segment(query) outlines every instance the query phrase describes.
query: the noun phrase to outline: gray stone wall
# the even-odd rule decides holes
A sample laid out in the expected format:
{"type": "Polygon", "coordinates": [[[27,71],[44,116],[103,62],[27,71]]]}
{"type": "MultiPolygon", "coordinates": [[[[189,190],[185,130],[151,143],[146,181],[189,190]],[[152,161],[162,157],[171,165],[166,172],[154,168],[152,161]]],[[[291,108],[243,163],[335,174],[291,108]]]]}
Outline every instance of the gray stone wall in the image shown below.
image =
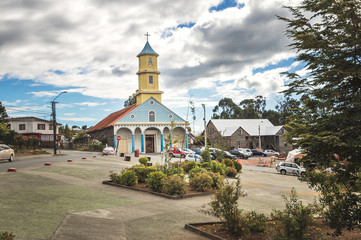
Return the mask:
{"type": "Polygon", "coordinates": [[[108,144],[108,146],[113,146],[114,148],[114,127],[112,126],[108,127],[103,129],[90,132],[87,133],[90,134],[92,140],[95,139],[96,139],[104,143],[108,144]]]}

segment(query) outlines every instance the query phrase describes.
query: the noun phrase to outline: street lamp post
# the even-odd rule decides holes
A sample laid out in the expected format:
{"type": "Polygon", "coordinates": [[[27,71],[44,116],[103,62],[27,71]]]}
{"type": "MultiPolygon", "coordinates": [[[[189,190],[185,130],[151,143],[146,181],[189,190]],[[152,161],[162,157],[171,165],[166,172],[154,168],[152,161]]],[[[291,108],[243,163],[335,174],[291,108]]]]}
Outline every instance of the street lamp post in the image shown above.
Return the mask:
{"type": "Polygon", "coordinates": [[[207,148],[207,138],[206,123],[206,113],[205,104],[201,104],[204,110],[204,129],[205,143],[205,148],[207,148]]]}
{"type": "Polygon", "coordinates": [[[263,122],[262,120],[259,124],[258,128],[259,132],[259,148],[261,149],[262,148],[261,145],[261,141],[260,128],[261,123],[263,123],[263,122]]]}
{"type": "Polygon", "coordinates": [[[56,122],[56,109],[55,104],[58,103],[54,101],[62,94],[65,93],[67,93],[67,91],[64,91],[62,92],[53,99],[53,101],[51,101],[52,107],[53,126],[53,135],[54,151],[54,155],[58,154],[57,153],[57,147],[56,130],[57,130],[56,125],[57,125],[56,122]]]}

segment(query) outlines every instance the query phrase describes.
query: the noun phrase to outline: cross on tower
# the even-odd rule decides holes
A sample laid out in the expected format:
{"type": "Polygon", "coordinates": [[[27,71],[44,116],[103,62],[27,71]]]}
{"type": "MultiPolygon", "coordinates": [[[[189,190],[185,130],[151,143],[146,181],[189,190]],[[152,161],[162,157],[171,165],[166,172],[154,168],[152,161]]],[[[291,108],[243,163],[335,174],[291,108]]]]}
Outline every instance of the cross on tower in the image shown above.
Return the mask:
{"type": "Polygon", "coordinates": [[[147,32],[145,35],[147,38],[147,43],[148,41],[148,37],[151,35],[147,32]]]}

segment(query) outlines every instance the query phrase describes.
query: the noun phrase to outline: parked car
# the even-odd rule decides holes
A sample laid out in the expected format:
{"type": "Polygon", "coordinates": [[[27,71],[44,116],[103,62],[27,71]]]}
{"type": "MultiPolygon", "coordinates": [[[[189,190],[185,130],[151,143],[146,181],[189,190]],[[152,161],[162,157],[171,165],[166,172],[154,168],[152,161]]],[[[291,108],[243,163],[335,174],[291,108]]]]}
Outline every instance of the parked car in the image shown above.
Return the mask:
{"type": "Polygon", "coordinates": [[[194,162],[200,163],[202,161],[202,157],[194,153],[191,153],[186,155],[185,160],[192,161],[196,161],[194,162]]]}
{"type": "Polygon", "coordinates": [[[266,154],[265,153],[261,151],[256,149],[252,149],[251,151],[252,151],[253,156],[261,156],[265,157],[268,155],[266,154]]]}
{"type": "Polygon", "coordinates": [[[188,153],[184,151],[180,148],[174,147],[170,147],[168,151],[169,156],[172,157],[178,157],[185,158],[188,153]]]}
{"type": "Polygon", "coordinates": [[[103,154],[106,155],[114,155],[115,153],[115,149],[113,147],[107,146],[109,147],[105,147],[103,150],[103,154]]]}
{"type": "Polygon", "coordinates": [[[295,163],[285,162],[280,162],[280,163],[276,165],[276,170],[282,174],[284,175],[287,174],[291,174],[295,175],[302,176],[306,173],[306,169],[302,167],[301,167],[295,163]]]}
{"type": "Polygon", "coordinates": [[[247,154],[241,150],[235,149],[234,149],[230,151],[230,153],[238,157],[238,158],[247,159],[248,159],[248,154],[247,154]]]}
{"type": "Polygon", "coordinates": [[[189,154],[192,153],[194,154],[196,152],[192,150],[187,148],[182,148],[181,150],[189,154]]]}
{"type": "Polygon", "coordinates": [[[243,152],[249,157],[253,156],[253,155],[252,151],[248,148],[240,148],[236,149],[239,150],[243,152]]]}
{"type": "Polygon", "coordinates": [[[237,156],[230,153],[231,152],[225,151],[224,150],[225,158],[233,159],[237,159],[237,156]]]}
{"type": "Polygon", "coordinates": [[[7,161],[12,162],[14,160],[15,156],[14,150],[10,147],[9,146],[4,144],[0,144],[0,160],[9,160],[7,161]]]}
{"type": "Polygon", "coordinates": [[[280,153],[279,152],[275,152],[274,150],[269,149],[265,149],[264,152],[267,156],[274,156],[279,157],[280,155],[280,153]]]}

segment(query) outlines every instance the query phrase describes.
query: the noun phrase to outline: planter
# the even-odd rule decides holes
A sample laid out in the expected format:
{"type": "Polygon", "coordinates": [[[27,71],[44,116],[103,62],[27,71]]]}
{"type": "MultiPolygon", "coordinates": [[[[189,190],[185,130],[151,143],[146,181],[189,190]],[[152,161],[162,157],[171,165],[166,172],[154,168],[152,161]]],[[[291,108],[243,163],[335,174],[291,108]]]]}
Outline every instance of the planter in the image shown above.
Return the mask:
{"type": "Polygon", "coordinates": [[[117,187],[124,188],[137,191],[143,192],[154,195],[169,199],[177,200],[182,199],[195,197],[212,195],[214,193],[210,192],[204,192],[185,194],[184,196],[178,195],[172,196],[174,195],[169,195],[164,193],[160,193],[147,190],[134,187],[127,186],[114,183],[110,181],[103,181],[103,184],[105,184],[117,187]]]}
{"type": "Polygon", "coordinates": [[[215,224],[223,223],[221,222],[206,222],[204,223],[193,223],[185,224],[185,229],[187,229],[193,232],[201,235],[210,239],[215,240],[226,240],[226,239],[219,236],[218,236],[206,231],[204,231],[198,228],[200,226],[215,224]]]}

